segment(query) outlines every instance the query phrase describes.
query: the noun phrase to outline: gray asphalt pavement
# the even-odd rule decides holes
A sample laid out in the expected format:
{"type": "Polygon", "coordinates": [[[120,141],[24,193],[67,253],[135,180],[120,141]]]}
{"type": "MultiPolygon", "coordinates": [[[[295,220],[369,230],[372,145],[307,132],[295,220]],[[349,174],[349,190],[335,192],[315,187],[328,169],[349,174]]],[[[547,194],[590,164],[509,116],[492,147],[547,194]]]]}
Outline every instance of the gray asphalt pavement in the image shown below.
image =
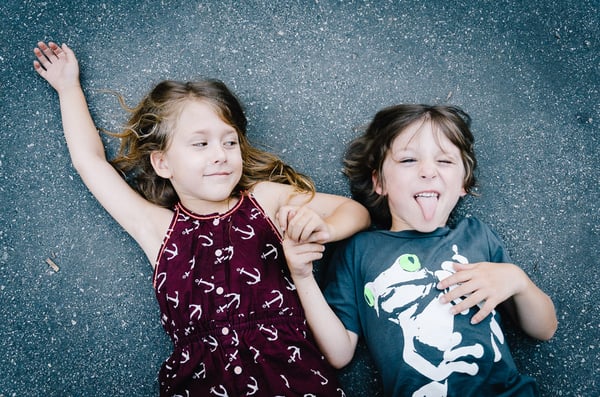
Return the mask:
{"type": "MultiPolygon", "coordinates": [[[[600,259],[600,143],[600,4],[598,0],[530,1],[416,1],[154,1],[114,0],[92,1],[7,1],[0,5],[0,339],[0,396],[157,396],[157,370],[170,351],[170,342],[161,328],[151,280],[151,269],[141,250],[98,205],[73,170],[62,134],[56,94],[32,69],[32,49],[38,40],[67,42],[79,56],[83,83],[97,126],[117,131],[125,116],[114,97],[101,90],[117,90],[133,105],[159,80],[215,77],[224,80],[246,104],[251,139],[278,153],[298,169],[312,176],[322,192],[349,194],[341,169],[343,147],[356,133],[355,128],[369,121],[377,109],[399,102],[453,103],[472,115],[479,164],[480,196],[463,202],[460,212],[483,219],[502,236],[514,260],[554,299],[560,324],[553,340],[539,343],[509,329],[508,335],[518,367],[538,380],[543,396],[600,396],[600,259]]],[[[349,396],[382,396],[376,374],[363,346],[352,364],[339,373],[349,396]]],[[[115,140],[105,139],[111,153],[116,148],[115,140]]]]}

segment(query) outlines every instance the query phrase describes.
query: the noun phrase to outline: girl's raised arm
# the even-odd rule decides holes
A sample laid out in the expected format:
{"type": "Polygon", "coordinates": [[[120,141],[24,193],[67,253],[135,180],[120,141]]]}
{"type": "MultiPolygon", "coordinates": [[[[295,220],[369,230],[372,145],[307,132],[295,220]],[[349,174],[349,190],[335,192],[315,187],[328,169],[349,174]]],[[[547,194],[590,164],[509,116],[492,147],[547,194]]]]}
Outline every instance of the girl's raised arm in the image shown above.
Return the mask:
{"type": "Polygon", "coordinates": [[[78,62],[73,51],[65,44],[59,46],[52,42],[46,43],[40,42],[33,52],[37,59],[34,63],[34,69],[57,91],[59,98],[64,134],[73,164],[88,188],[100,203],[140,245],[152,263],[156,259],[162,239],[172,216],[170,211],[150,203],[133,190],[107,161],[104,147],[90,114],[85,97],[80,84],[78,62]]]}

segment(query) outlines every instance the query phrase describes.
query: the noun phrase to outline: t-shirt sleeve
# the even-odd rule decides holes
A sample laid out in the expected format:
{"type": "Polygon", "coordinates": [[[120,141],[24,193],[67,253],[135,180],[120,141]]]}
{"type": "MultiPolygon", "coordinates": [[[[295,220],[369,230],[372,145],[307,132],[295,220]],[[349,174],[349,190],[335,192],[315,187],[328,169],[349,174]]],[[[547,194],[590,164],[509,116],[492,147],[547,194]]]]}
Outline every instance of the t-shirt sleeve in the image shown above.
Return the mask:
{"type": "Polygon", "coordinates": [[[506,249],[502,240],[497,233],[486,225],[484,224],[480,224],[485,228],[488,241],[489,253],[491,262],[499,263],[503,262],[508,263],[512,262],[512,260],[506,249]]]}
{"type": "Polygon", "coordinates": [[[357,284],[356,273],[356,266],[354,259],[353,250],[354,244],[350,241],[338,248],[331,258],[330,267],[327,277],[324,291],[324,295],[327,301],[344,325],[346,329],[355,333],[361,336],[361,330],[358,311],[356,286],[357,284]]]}

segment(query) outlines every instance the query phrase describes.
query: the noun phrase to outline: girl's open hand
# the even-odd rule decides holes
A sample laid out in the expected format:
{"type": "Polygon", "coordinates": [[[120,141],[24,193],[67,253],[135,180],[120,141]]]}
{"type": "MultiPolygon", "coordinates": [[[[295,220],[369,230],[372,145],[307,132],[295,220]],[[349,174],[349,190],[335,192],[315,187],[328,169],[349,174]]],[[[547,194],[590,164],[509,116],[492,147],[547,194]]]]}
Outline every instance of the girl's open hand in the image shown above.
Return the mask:
{"type": "Polygon", "coordinates": [[[322,244],[328,242],[330,238],[330,233],[329,226],[316,212],[305,206],[298,207],[296,206],[285,206],[281,207],[277,215],[277,221],[284,232],[286,237],[297,242],[303,242],[318,243],[322,244]]]}
{"type": "Polygon", "coordinates": [[[440,299],[443,303],[457,300],[457,304],[453,306],[452,311],[455,315],[459,313],[481,303],[480,309],[471,320],[471,324],[477,324],[483,320],[500,304],[519,292],[524,274],[521,269],[512,264],[501,263],[481,262],[482,263],[466,264],[454,263],[454,268],[456,272],[438,283],[437,289],[445,289],[454,286],[451,290],[443,295],[440,299]]]}
{"type": "Polygon", "coordinates": [[[34,53],[37,58],[33,63],[35,71],[46,80],[59,93],[64,90],[74,86],[79,86],[79,71],[78,62],[73,51],[65,44],[59,46],[53,42],[46,43],[42,42],[38,42],[38,46],[34,49],[34,53]]]}

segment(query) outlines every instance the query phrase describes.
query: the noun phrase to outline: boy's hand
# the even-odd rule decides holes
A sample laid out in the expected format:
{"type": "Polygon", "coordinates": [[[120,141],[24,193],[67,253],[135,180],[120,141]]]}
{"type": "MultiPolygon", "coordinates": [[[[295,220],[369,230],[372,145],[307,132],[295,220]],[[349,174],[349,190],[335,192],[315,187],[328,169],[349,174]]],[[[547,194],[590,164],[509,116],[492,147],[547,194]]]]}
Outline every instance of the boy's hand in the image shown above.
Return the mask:
{"type": "Polygon", "coordinates": [[[313,262],[322,258],[325,247],[323,245],[315,243],[299,243],[289,238],[285,238],[282,243],[287,263],[293,279],[304,278],[312,276],[313,262]]]}
{"type": "Polygon", "coordinates": [[[451,290],[443,295],[439,300],[443,303],[458,300],[451,310],[454,315],[481,303],[480,309],[471,320],[471,324],[477,324],[483,320],[500,304],[520,291],[524,274],[521,269],[512,264],[501,263],[481,262],[482,263],[466,264],[455,263],[454,268],[456,272],[438,283],[437,288],[442,290],[454,286],[451,290]]]}
{"type": "Polygon", "coordinates": [[[280,226],[285,233],[285,237],[297,242],[306,242],[322,244],[328,242],[331,236],[329,226],[316,212],[305,206],[300,207],[294,206],[286,206],[281,207],[277,215],[277,220],[280,226]]]}
{"type": "Polygon", "coordinates": [[[79,87],[79,71],[78,62],[73,51],[65,44],[59,47],[55,42],[49,42],[47,46],[44,42],[38,42],[38,46],[33,50],[37,59],[33,63],[35,71],[41,76],[59,93],[64,90],[73,87],[79,87]]]}

